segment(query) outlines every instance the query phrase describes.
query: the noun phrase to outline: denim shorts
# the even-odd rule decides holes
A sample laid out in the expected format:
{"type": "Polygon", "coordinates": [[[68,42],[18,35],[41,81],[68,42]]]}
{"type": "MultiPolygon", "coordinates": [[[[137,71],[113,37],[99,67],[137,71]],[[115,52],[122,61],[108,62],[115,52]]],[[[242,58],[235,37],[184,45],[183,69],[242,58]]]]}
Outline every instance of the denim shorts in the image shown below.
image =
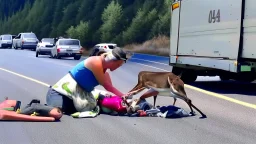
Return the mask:
{"type": "Polygon", "coordinates": [[[60,108],[61,109],[63,113],[67,114],[71,114],[77,112],[76,108],[74,107],[73,100],[72,100],[69,98],[56,91],[50,86],[47,93],[46,98],[47,105],[54,107],[60,108]]]}

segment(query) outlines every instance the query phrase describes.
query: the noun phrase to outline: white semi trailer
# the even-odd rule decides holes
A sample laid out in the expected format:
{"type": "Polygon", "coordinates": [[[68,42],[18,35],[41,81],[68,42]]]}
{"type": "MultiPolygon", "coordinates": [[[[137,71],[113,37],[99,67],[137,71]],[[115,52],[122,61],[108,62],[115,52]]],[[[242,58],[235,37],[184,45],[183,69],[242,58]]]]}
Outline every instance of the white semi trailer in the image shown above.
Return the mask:
{"type": "Polygon", "coordinates": [[[197,76],[219,76],[223,80],[233,79],[240,81],[253,82],[256,78],[256,0],[175,0],[172,4],[171,17],[171,30],[170,59],[169,63],[173,68],[172,72],[178,75],[182,74],[181,77],[185,82],[192,82],[196,80],[197,76]]]}

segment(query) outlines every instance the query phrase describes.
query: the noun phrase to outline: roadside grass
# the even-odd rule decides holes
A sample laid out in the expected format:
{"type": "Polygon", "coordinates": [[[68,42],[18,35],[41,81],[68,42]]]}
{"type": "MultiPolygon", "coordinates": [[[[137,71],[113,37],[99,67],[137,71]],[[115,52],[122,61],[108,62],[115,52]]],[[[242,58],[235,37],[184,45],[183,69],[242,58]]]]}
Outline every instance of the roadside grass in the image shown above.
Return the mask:
{"type": "Polygon", "coordinates": [[[165,36],[159,36],[140,44],[130,44],[123,47],[125,50],[134,52],[138,53],[149,54],[163,56],[169,56],[170,46],[170,41],[169,37],[165,36]]]}
{"type": "MultiPolygon", "coordinates": [[[[144,43],[140,44],[135,43],[126,45],[123,47],[122,48],[126,51],[131,51],[131,52],[147,54],[163,56],[169,56],[170,48],[170,38],[166,36],[160,36],[162,35],[153,38],[153,39],[145,41],[144,43]]],[[[83,56],[87,56],[91,53],[92,49],[88,50],[84,49],[86,48],[81,48],[81,52],[83,53],[83,56]]]]}

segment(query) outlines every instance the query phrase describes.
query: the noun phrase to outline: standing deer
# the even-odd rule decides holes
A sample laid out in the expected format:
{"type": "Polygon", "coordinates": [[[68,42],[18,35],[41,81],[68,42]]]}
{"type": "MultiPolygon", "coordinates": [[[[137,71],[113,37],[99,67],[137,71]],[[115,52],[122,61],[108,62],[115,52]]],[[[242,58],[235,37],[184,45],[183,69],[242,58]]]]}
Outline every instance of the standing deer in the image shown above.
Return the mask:
{"type": "Polygon", "coordinates": [[[176,76],[176,75],[170,72],[159,72],[141,71],[138,75],[138,82],[137,84],[133,89],[128,92],[133,95],[134,95],[140,92],[146,88],[150,90],[139,98],[138,100],[133,102],[131,106],[132,107],[136,105],[139,101],[140,99],[144,99],[149,97],[154,96],[154,106],[155,106],[157,95],[162,96],[170,96],[174,98],[174,102],[173,104],[174,106],[177,99],[178,98],[179,98],[185,101],[189,106],[191,111],[191,115],[194,115],[194,111],[193,111],[192,107],[196,109],[202,116],[204,118],[206,118],[206,115],[200,111],[197,107],[193,105],[191,99],[188,98],[186,92],[185,93],[184,83],[180,78],[180,76],[176,76]]]}

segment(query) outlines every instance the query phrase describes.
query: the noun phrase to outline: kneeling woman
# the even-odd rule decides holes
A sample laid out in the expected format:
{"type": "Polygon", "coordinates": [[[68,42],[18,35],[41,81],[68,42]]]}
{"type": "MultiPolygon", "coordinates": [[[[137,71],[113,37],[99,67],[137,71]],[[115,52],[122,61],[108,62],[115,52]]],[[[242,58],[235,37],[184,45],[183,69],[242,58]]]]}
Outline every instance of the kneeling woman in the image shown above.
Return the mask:
{"type": "Polygon", "coordinates": [[[86,59],[77,64],[74,68],[70,70],[68,74],[67,74],[54,85],[49,88],[46,98],[47,102],[47,105],[55,107],[60,108],[63,113],[67,114],[71,114],[76,112],[80,112],[91,111],[95,109],[97,105],[97,102],[91,92],[93,91],[96,86],[100,85],[104,87],[107,91],[111,92],[116,95],[121,96],[128,96],[122,93],[112,85],[110,75],[106,72],[108,68],[110,71],[114,71],[125,63],[127,59],[126,53],[120,48],[115,48],[109,53],[105,53],[100,56],[93,56],[86,59]]]}

